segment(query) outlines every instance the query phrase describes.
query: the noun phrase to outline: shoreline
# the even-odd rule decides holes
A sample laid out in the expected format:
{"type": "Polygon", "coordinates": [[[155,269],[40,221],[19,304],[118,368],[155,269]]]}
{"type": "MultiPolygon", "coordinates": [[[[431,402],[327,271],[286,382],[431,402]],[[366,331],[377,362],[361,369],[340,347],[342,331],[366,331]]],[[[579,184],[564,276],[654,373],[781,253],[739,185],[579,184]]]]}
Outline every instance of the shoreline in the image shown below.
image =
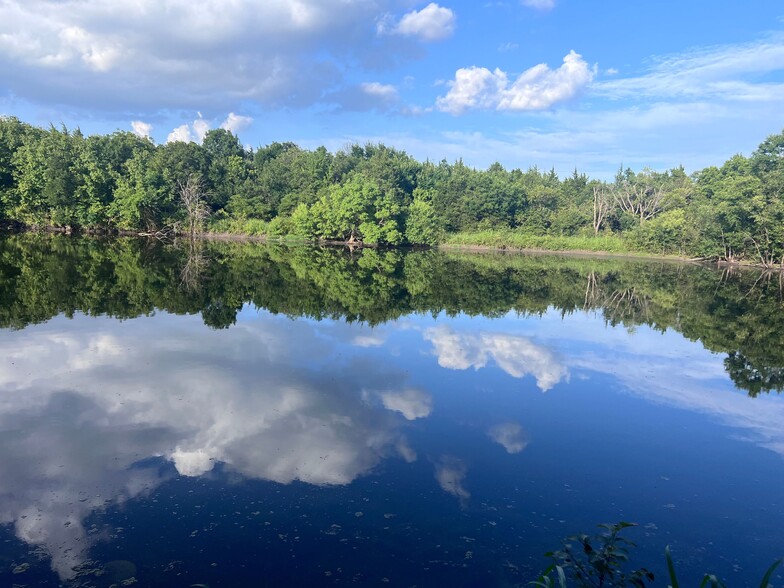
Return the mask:
{"type": "Polygon", "coordinates": [[[630,252],[620,253],[580,249],[564,250],[537,248],[521,248],[504,246],[466,245],[446,243],[437,245],[435,249],[446,251],[462,251],[479,254],[486,253],[533,255],[550,255],[566,257],[595,257],[611,259],[650,261],[659,261],[706,266],[718,269],[751,269],[759,271],[779,272],[784,273],[784,266],[767,266],[757,263],[705,258],[691,258],[683,256],[650,253],[646,252],[630,252]]]}
{"type": "MultiPolygon", "coordinates": [[[[705,258],[690,258],[685,256],[628,251],[622,253],[582,249],[565,249],[525,248],[503,245],[480,245],[443,243],[432,246],[415,245],[393,246],[382,246],[355,241],[311,240],[301,238],[273,237],[258,235],[208,231],[194,235],[195,239],[204,241],[322,246],[333,247],[344,247],[350,249],[392,249],[415,250],[430,249],[447,252],[492,253],[508,255],[549,255],[565,257],[593,257],[609,259],[648,261],[660,261],[707,266],[719,269],[752,269],[765,272],[777,272],[784,273],[784,265],[768,266],[758,263],[705,258]]],[[[71,236],[155,238],[162,240],[190,239],[189,235],[182,233],[172,233],[158,234],[138,231],[120,230],[112,231],[100,229],[73,229],[69,227],[19,225],[11,226],[7,225],[0,228],[0,233],[21,233],[25,232],[59,234],[71,236]]]]}

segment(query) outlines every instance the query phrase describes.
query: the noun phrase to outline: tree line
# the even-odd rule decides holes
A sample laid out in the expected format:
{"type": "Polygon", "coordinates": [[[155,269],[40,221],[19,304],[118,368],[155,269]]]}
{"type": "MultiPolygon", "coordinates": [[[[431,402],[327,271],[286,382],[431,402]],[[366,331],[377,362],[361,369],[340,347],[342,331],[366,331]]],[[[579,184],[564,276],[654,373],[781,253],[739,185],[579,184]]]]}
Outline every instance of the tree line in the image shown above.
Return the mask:
{"type": "Polygon", "coordinates": [[[753,396],[762,392],[784,389],[784,349],[779,342],[784,325],[784,279],[781,273],[727,268],[722,272],[699,265],[596,258],[570,258],[493,254],[470,254],[432,250],[362,249],[352,252],[337,248],[178,240],[177,244],[139,238],[84,238],[23,232],[0,238],[0,328],[23,328],[61,314],[71,317],[78,312],[126,319],[162,311],[178,314],[197,314],[212,328],[227,328],[235,322],[238,313],[246,304],[289,316],[379,324],[415,313],[458,315],[504,316],[510,312],[538,316],[554,308],[564,314],[587,311],[599,313],[610,325],[646,325],[661,331],[673,329],[710,350],[726,354],[723,366],[736,385],[753,396]]]}
{"type": "Polygon", "coordinates": [[[0,219],[6,223],[108,231],[161,232],[221,231],[386,245],[437,244],[455,234],[488,231],[508,231],[532,235],[588,238],[614,236],[635,250],[728,260],[747,260],[767,266],[783,264],[784,255],[784,133],[768,137],[750,156],[736,155],[719,167],[709,167],[689,176],[681,166],[663,172],[620,168],[613,181],[599,181],[577,171],[566,177],[536,168],[507,170],[498,162],[481,171],[461,162],[419,162],[402,151],[380,144],[354,145],[333,153],[322,147],[310,151],[291,143],[275,143],[256,149],[245,149],[234,134],[224,129],[209,130],[201,144],[176,142],[159,145],[128,132],[89,136],[63,127],[37,128],[10,116],[0,118],[0,219]]]}

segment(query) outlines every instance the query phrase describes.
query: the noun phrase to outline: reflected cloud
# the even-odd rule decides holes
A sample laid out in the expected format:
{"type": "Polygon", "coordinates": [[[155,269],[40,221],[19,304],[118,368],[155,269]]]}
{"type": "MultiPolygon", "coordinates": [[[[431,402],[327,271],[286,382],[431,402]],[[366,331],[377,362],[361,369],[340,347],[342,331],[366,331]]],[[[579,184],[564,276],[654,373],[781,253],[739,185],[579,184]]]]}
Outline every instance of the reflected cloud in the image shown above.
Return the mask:
{"type": "Polygon", "coordinates": [[[535,344],[525,337],[502,333],[481,332],[477,334],[457,332],[448,326],[440,326],[424,330],[424,338],[432,343],[440,366],[455,370],[478,369],[486,367],[491,358],[505,372],[515,378],[521,378],[527,375],[533,375],[540,390],[546,392],[562,380],[568,378],[569,374],[568,370],[551,351],[535,344]]]}
{"type": "Polygon", "coordinates": [[[408,420],[414,420],[429,416],[432,410],[433,401],[432,397],[428,394],[419,390],[411,389],[401,392],[384,392],[380,394],[383,405],[386,409],[400,413],[408,420]]]}
{"type": "Polygon", "coordinates": [[[435,465],[435,477],[439,485],[444,491],[457,497],[463,506],[470,497],[470,492],[464,487],[464,483],[468,468],[464,461],[452,456],[442,456],[435,465]]]}
{"type": "Polygon", "coordinates": [[[514,454],[522,452],[528,446],[528,441],[524,433],[522,426],[516,423],[503,423],[490,428],[488,434],[492,440],[501,445],[510,454],[514,454]]]}
{"type": "MultiPolygon", "coordinates": [[[[740,430],[746,439],[784,456],[784,403],[776,396],[761,396],[752,400],[743,393],[736,390],[728,380],[723,364],[724,355],[708,351],[670,330],[663,333],[646,326],[638,326],[632,334],[622,327],[598,326],[599,319],[586,314],[572,316],[569,321],[569,340],[578,350],[566,361],[571,369],[585,374],[596,373],[605,374],[617,379],[626,391],[649,401],[708,415],[726,425],[740,430]]],[[[543,328],[548,329],[548,321],[563,323],[560,314],[554,312],[543,318],[543,328]]]]}
{"type": "Polygon", "coordinates": [[[257,313],[227,331],[206,331],[199,316],[160,315],[123,322],[79,316],[70,321],[61,318],[17,332],[0,331],[0,356],[8,358],[0,367],[0,523],[14,525],[18,537],[51,553],[53,569],[66,581],[102,534],[86,532],[83,523],[90,513],[151,491],[176,472],[186,477],[208,473],[218,461],[243,476],[286,484],[296,480],[317,485],[344,485],[369,471],[386,456],[397,455],[414,462],[417,453],[399,431],[406,421],[428,416],[433,408],[431,395],[406,385],[408,375],[340,353],[352,347],[357,330],[257,313]],[[140,467],[154,456],[168,460],[175,466],[163,474],[160,467],[140,467]],[[379,392],[381,404],[364,402],[362,392],[366,387],[379,392]]]}
{"type": "Polygon", "coordinates": [[[71,392],[53,393],[40,408],[0,414],[0,445],[3,449],[0,459],[0,523],[13,525],[20,540],[44,549],[50,555],[52,568],[63,580],[74,576],[73,568],[84,562],[90,549],[103,535],[86,530],[83,522],[91,512],[146,494],[170,476],[158,467],[134,464],[141,458],[154,455],[174,439],[158,427],[123,427],[119,421],[92,400],[71,392]]]}
{"type": "Polygon", "coordinates": [[[408,463],[414,463],[417,459],[417,454],[415,450],[411,447],[408,441],[405,437],[401,437],[398,441],[396,445],[396,449],[400,456],[408,463]]]}

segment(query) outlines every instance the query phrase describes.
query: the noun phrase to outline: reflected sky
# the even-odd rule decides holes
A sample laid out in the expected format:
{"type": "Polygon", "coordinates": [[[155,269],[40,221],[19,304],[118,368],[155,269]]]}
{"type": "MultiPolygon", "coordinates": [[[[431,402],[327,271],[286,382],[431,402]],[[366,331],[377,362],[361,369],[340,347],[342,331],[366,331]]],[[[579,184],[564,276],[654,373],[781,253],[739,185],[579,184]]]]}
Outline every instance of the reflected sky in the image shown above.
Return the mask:
{"type": "MultiPolygon", "coordinates": [[[[91,514],[146,498],[174,477],[200,478],[219,466],[241,478],[289,485],[295,481],[322,488],[348,486],[362,477],[383,477],[387,462],[430,473],[423,485],[437,489],[466,512],[492,494],[488,487],[519,475],[520,463],[542,468],[542,484],[554,475],[561,488],[584,468],[579,451],[566,456],[563,443],[592,447],[600,424],[630,397],[628,421],[608,425],[608,434],[629,438],[629,449],[617,449],[622,461],[632,448],[652,450],[672,426],[671,411],[694,419],[693,439],[731,438],[738,454],[772,450],[779,455],[775,469],[760,474],[769,485],[784,481],[784,401],[773,395],[752,399],[734,389],[723,370],[723,358],[673,332],[610,327],[596,314],[547,312],[541,317],[476,318],[414,315],[375,328],[336,321],[294,320],[245,307],[230,330],[208,330],[199,317],[163,314],[123,321],[79,315],[0,334],[0,514],[0,522],[11,525],[18,540],[44,549],[61,580],[69,579],[98,543],[113,542],[113,530],[87,526],[91,514]]],[[[597,518],[608,511],[603,501],[597,518]]]]}

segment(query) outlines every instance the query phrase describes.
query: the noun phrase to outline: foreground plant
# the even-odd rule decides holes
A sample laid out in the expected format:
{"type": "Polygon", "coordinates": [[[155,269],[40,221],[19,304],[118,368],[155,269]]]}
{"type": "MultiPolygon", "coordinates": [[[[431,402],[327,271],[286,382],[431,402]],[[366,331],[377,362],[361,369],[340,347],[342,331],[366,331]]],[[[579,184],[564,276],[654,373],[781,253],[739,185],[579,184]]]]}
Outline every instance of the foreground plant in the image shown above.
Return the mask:
{"type": "Polygon", "coordinates": [[[628,586],[644,587],[646,583],[654,581],[654,574],[644,567],[628,572],[623,571],[623,567],[629,560],[629,548],[634,547],[634,543],[620,536],[621,531],[637,525],[626,522],[620,522],[615,524],[604,524],[599,526],[606,531],[595,536],[583,534],[567,537],[562,544],[562,549],[545,554],[554,561],[533,584],[545,588],[557,586],[564,588],[569,585],[600,588],[605,587],[628,586]]]}
{"type": "MultiPolygon", "coordinates": [[[[544,554],[552,560],[552,564],[531,584],[543,588],[566,588],[570,586],[598,588],[623,587],[643,587],[648,583],[654,581],[654,574],[644,567],[626,573],[623,568],[629,561],[629,548],[634,547],[634,543],[619,535],[623,530],[637,525],[626,522],[620,523],[598,525],[606,531],[598,535],[592,536],[582,534],[568,537],[562,541],[562,549],[544,554]]],[[[680,588],[669,546],[664,550],[669,580],[668,588],[680,588]]],[[[770,582],[776,569],[784,562],[784,558],[779,558],[767,569],[760,583],[760,588],[768,588],[772,586],[770,582]]],[[[727,588],[725,584],[713,574],[705,574],[700,584],[700,588],[727,588]]]]}

